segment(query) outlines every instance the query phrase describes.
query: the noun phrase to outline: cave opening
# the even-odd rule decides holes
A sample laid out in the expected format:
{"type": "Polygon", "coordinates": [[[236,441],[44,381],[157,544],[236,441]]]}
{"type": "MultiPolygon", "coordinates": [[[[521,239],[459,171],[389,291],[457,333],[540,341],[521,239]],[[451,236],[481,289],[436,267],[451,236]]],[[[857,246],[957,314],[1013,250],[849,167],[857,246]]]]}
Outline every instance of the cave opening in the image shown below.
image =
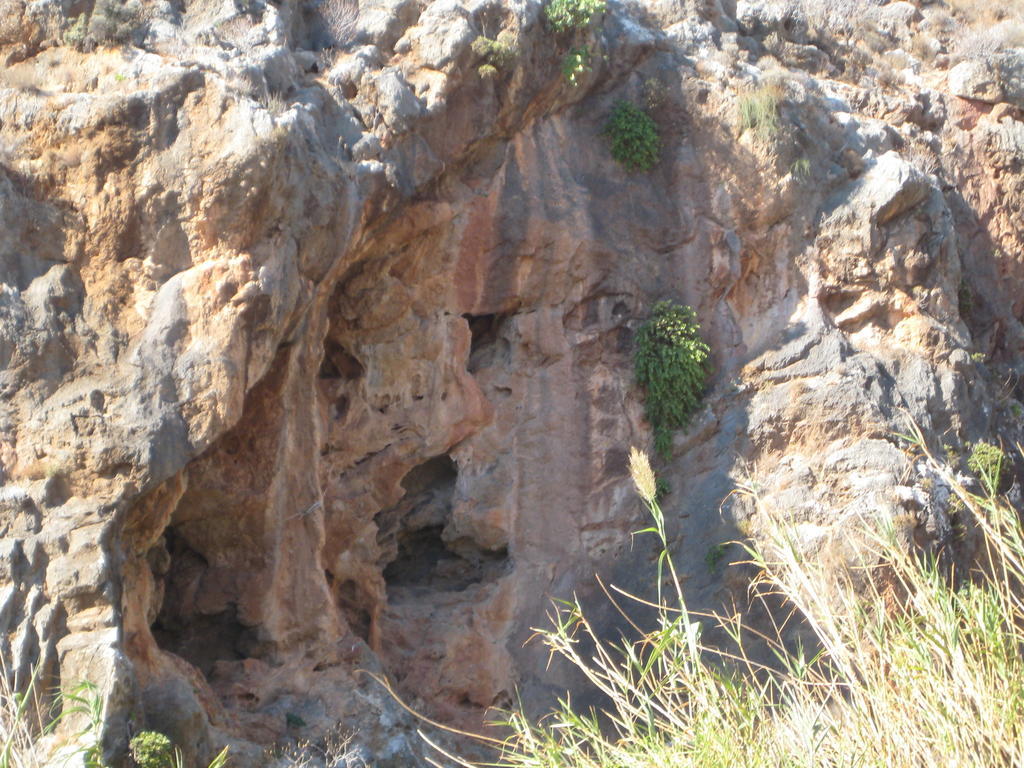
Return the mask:
{"type": "Polygon", "coordinates": [[[470,373],[474,373],[484,368],[490,367],[507,356],[511,348],[507,340],[502,337],[503,325],[511,315],[501,313],[476,315],[464,314],[463,318],[467,321],[471,335],[471,342],[469,358],[467,368],[470,373]]]}
{"type": "Polygon", "coordinates": [[[217,662],[241,660],[248,656],[244,649],[251,632],[238,618],[236,605],[229,602],[224,610],[213,612],[203,611],[204,583],[209,567],[208,561],[171,527],[164,532],[164,547],[151,557],[151,568],[158,579],[162,579],[162,600],[157,615],[151,626],[153,636],[160,648],[188,661],[208,678],[217,662]]]}
{"type": "Polygon", "coordinates": [[[364,376],[365,370],[361,362],[336,340],[328,336],[324,343],[324,356],[318,374],[321,393],[330,406],[332,420],[341,420],[347,415],[350,404],[349,386],[364,376]]]}
{"type": "Polygon", "coordinates": [[[460,591],[473,584],[493,578],[507,563],[507,550],[488,551],[466,538],[451,539],[448,534],[458,474],[457,465],[448,454],[431,459],[411,469],[401,482],[406,495],[395,506],[378,514],[375,519],[378,526],[378,541],[384,554],[383,574],[391,599],[400,600],[422,596],[426,593],[460,591]]]}
{"type": "Polygon", "coordinates": [[[360,361],[343,346],[332,338],[326,338],[324,346],[324,357],[319,372],[319,378],[328,380],[339,379],[346,381],[352,381],[361,377],[364,372],[364,368],[360,361]]]}

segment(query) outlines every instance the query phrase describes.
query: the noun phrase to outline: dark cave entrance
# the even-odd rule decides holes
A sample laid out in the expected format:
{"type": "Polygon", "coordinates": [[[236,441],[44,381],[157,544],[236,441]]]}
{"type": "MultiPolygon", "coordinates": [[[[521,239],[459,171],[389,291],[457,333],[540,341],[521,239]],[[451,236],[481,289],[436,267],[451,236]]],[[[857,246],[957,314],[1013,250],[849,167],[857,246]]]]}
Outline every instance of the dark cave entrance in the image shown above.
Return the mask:
{"type": "Polygon", "coordinates": [[[496,578],[507,564],[507,550],[487,551],[466,538],[452,539],[448,534],[458,474],[457,465],[449,455],[441,455],[418,465],[408,472],[401,483],[406,493],[397,505],[377,514],[378,540],[385,554],[383,573],[390,599],[401,601],[420,597],[428,593],[460,591],[473,584],[496,578]]]}
{"type": "Polygon", "coordinates": [[[334,420],[341,420],[346,416],[349,406],[349,384],[363,377],[365,370],[361,362],[335,339],[328,337],[324,344],[324,356],[318,374],[319,384],[321,393],[330,407],[330,417],[334,420]]]}
{"type": "Polygon", "coordinates": [[[503,326],[511,315],[501,313],[476,315],[464,314],[463,318],[467,320],[471,336],[471,345],[467,369],[471,374],[494,364],[510,351],[510,344],[502,336],[503,326]]]}
{"type": "Polygon", "coordinates": [[[164,532],[164,549],[157,547],[150,554],[150,566],[158,582],[162,580],[163,596],[158,613],[151,626],[153,636],[160,648],[188,661],[209,678],[216,662],[241,660],[250,656],[245,651],[246,646],[251,644],[251,630],[238,621],[236,604],[230,602],[225,610],[211,613],[202,611],[205,577],[209,569],[208,561],[171,527],[164,532]]]}

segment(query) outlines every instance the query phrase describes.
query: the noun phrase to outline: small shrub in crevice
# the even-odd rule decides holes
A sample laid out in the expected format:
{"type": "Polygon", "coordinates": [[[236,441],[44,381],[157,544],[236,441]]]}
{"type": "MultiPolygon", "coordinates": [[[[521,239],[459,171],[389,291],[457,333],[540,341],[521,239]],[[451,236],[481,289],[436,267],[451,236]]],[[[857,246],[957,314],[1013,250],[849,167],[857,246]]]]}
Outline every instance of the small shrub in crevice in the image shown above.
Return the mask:
{"type": "Polygon", "coordinates": [[[545,7],[545,15],[552,29],[557,33],[563,33],[588,27],[594,17],[604,12],[606,8],[606,0],[553,0],[545,7]]]}
{"type": "Polygon", "coordinates": [[[572,48],[563,59],[562,66],[562,72],[567,81],[574,87],[578,86],[580,77],[591,70],[591,57],[589,49],[584,46],[572,48]]]}
{"type": "Polygon", "coordinates": [[[648,171],[656,167],[659,157],[661,143],[656,123],[644,110],[626,101],[621,101],[616,104],[603,132],[610,142],[612,157],[632,171],[648,171]]]}
{"type": "Polygon", "coordinates": [[[1005,453],[999,446],[980,441],[975,443],[967,460],[968,469],[978,477],[986,493],[990,495],[1007,491],[1011,483],[1011,469],[1005,453]]]}
{"type": "Polygon", "coordinates": [[[78,15],[74,22],[68,25],[63,31],[62,36],[64,44],[77,48],[79,46],[83,44],[88,33],[88,18],[87,14],[83,13],[78,15]]]}
{"type": "Polygon", "coordinates": [[[634,364],[637,381],[644,391],[645,415],[654,430],[655,450],[665,459],[670,458],[673,430],[685,427],[700,404],[709,362],[710,350],[699,334],[700,328],[692,308],[665,301],[654,304],[651,316],[638,330],[635,343],[634,364]]]}
{"type": "Polygon", "coordinates": [[[144,21],[143,9],[138,0],[98,0],[89,23],[89,34],[100,44],[119,45],[129,43],[133,35],[144,21]]]}
{"type": "Polygon", "coordinates": [[[709,548],[705,555],[705,565],[710,573],[716,573],[722,560],[726,553],[728,545],[724,543],[720,543],[714,545],[709,548]]]}
{"type": "Polygon", "coordinates": [[[740,127],[741,132],[752,131],[756,137],[762,140],[769,140],[779,133],[781,126],[779,114],[779,106],[782,100],[783,92],[781,85],[772,83],[760,86],[741,96],[738,103],[740,127]]]}
{"type": "Polygon", "coordinates": [[[164,734],[153,731],[142,731],[132,738],[129,745],[131,756],[139,768],[173,768],[173,746],[170,740],[164,734]]]}
{"type": "Polygon", "coordinates": [[[512,66],[518,54],[518,50],[514,33],[508,30],[503,30],[494,40],[482,35],[477,37],[472,46],[473,52],[484,59],[484,63],[478,67],[478,73],[481,77],[488,78],[496,77],[501,70],[505,70],[512,66]]]}

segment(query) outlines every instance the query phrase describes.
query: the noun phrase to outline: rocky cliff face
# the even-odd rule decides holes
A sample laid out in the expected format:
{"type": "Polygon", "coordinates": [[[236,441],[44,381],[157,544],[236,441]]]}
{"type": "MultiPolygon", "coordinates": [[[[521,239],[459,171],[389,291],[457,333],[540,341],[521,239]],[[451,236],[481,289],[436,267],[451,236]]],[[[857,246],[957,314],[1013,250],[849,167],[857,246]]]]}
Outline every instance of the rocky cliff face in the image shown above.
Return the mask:
{"type": "MultiPolygon", "coordinates": [[[[756,483],[764,501],[806,522],[809,548],[843,557],[832,533],[849,515],[890,514],[922,543],[949,546],[953,530],[943,490],[918,473],[896,434],[913,418],[933,443],[963,453],[971,440],[1022,440],[1024,121],[1023,54],[922,63],[905,53],[900,83],[850,71],[855,43],[815,32],[794,5],[616,1],[587,35],[593,66],[574,87],[561,74],[561,58],[574,41],[551,34],[536,0],[370,0],[350,8],[338,3],[170,1],[152,5],[120,46],[71,34],[91,3],[2,1],[0,229],[0,650],[11,674],[100,682],[108,708],[104,743],[111,757],[123,749],[127,724],[165,731],[196,761],[229,743],[240,764],[261,764],[260,748],[294,736],[314,738],[340,722],[374,765],[412,765],[421,749],[411,721],[362,669],[391,677],[406,700],[443,723],[476,728],[487,707],[541,701],[572,683],[527,641],[552,597],[595,592],[594,575],[637,589],[651,578],[649,551],[629,536],[641,523],[626,471],[626,450],[651,439],[632,374],[632,334],[658,298],[694,305],[715,358],[705,405],[664,466],[673,546],[694,607],[745,597],[744,570],[714,567],[711,548],[757,531],[758,518],[728,495],[738,482],[756,483]],[[627,173],[610,158],[602,130],[613,103],[624,98],[648,105],[662,132],[661,162],[650,174],[627,173]],[[741,125],[737,104],[759,86],[776,94],[780,126],[768,136],[741,125]],[[514,59],[482,78],[473,40],[509,30],[514,59]]],[[[935,27],[936,9],[895,2],[876,10],[879,34],[903,49],[935,27]]]]}

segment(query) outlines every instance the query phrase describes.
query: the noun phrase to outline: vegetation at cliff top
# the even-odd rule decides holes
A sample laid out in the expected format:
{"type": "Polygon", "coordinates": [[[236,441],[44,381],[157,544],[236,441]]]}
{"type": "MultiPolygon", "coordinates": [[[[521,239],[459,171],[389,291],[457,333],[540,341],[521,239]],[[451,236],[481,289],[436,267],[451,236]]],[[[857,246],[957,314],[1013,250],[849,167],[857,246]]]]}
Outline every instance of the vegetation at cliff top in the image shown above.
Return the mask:
{"type": "Polygon", "coordinates": [[[553,30],[557,33],[586,28],[595,16],[606,11],[606,0],[552,0],[545,8],[545,15],[553,30]]]}
{"type": "Polygon", "coordinates": [[[700,328],[692,308],[668,302],[659,302],[654,305],[650,318],[639,327],[635,338],[634,367],[637,381],[644,391],[645,414],[654,431],[655,449],[660,456],[667,459],[671,453],[673,430],[686,427],[690,418],[699,406],[705,383],[710,350],[699,334],[700,328]]]}
{"type": "MultiPolygon", "coordinates": [[[[696,614],[687,609],[681,579],[669,554],[665,518],[656,500],[656,484],[647,457],[633,449],[630,463],[636,489],[649,510],[660,546],[656,603],[644,602],[636,610],[656,609],[652,629],[641,631],[617,592],[618,606],[637,633],[632,639],[606,640],[574,600],[554,609],[551,628],[538,634],[552,653],[570,662],[602,697],[601,711],[580,708],[567,696],[550,716],[538,722],[520,712],[509,713],[505,724],[512,730],[493,765],[505,768],[755,768],[842,766],[851,768],[913,765],[1024,766],[1024,604],[1024,537],[1016,512],[1000,497],[973,495],[958,483],[947,465],[933,459],[919,441],[910,446],[969,508],[981,541],[973,571],[953,574],[928,554],[901,544],[892,523],[843,520],[828,534],[834,542],[857,537],[864,547],[861,565],[841,568],[812,553],[798,526],[767,508],[755,497],[763,540],[759,547],[746,546],[749,567],[757,571],[752,599],[785,601],[774,638],[747,627],[741,616],[696,614]],[[804,644],[784,641],[787,615],[802,617],[804,644]],[[766,665],[747,652],[754,645],[768,650],[773,659],[766,665]],[[711,630],[732,640],[729,650],[708,640],[711,630]]],[[[465,768],[472,764],[447,755],[465,768]]]]}

